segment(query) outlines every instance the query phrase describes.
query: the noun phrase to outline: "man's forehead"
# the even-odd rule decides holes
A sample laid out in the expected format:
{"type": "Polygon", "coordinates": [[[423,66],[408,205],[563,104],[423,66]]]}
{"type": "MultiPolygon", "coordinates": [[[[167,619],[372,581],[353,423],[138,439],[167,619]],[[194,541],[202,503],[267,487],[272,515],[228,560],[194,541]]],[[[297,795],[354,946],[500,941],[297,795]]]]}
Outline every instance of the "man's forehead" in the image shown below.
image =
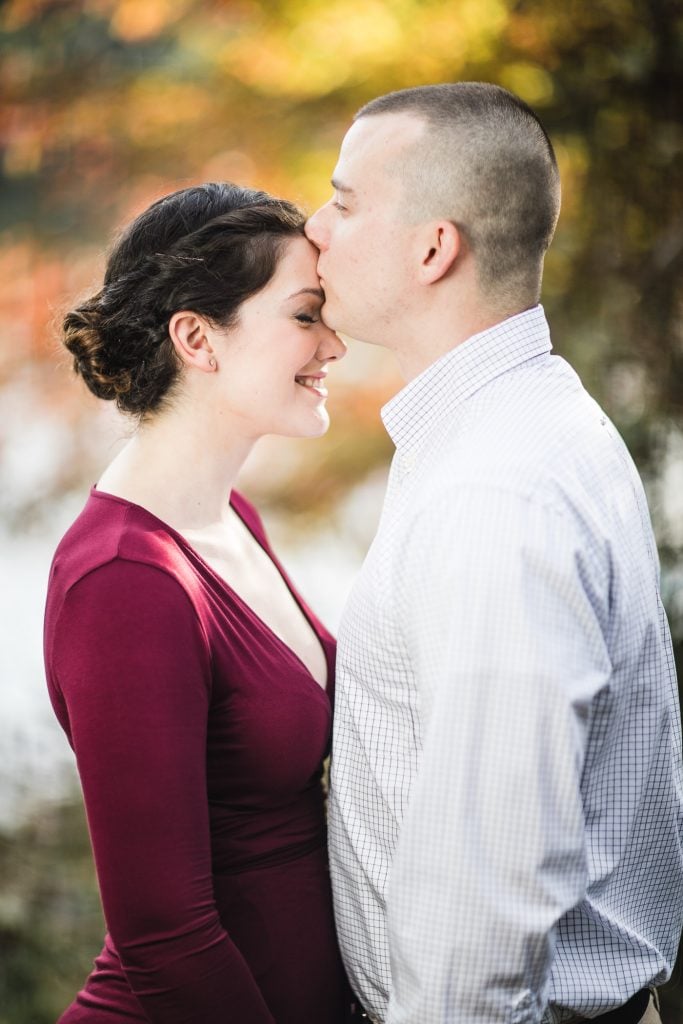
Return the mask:
{"type": "Polygon", "coordinates": [[[332,183],[341,191],[358,190],[362,188],[363,180],[368,172],[379,172],[405,148],[418,140],[425,129],[425,122],[415,115],[402,112],[398,113],[371,115],[360,118],[351,125],[343,140],[332,183]]]}
{"type": "Polygon", "coordinates": [[[340,155],[346,157],[361,154],[367,156],[400,149],[404,146],[418,140],[425,128],[425,121],[415,113],[403,112],[368,115],[360,118],[353,123],[347,132],[342,143],[340,155]]]}

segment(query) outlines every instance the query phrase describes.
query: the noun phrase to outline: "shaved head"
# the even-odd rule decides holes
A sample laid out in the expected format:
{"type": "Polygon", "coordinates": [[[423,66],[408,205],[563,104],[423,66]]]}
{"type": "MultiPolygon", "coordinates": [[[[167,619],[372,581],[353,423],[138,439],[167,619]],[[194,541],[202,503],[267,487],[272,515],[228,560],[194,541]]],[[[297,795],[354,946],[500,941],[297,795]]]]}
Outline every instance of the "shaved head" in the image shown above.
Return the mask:
{"type": "Polygon", "coordinates": [[[371,101],[358,112],[355,119],[392,114],[410,114],[423,123],[423,131],[386,164],[388,173],[401,177],[406,196],[406,216],[418,222],[444,218],[457,225],[474,258],[482,291],[495,305],[529,306],[539,300],[544,256],[554,234],[560,205],[560,180],[552,146],[539,120],[525,103],[505,89],[486,83],[465,82],[414,88],[395,92],[371,101]]]}

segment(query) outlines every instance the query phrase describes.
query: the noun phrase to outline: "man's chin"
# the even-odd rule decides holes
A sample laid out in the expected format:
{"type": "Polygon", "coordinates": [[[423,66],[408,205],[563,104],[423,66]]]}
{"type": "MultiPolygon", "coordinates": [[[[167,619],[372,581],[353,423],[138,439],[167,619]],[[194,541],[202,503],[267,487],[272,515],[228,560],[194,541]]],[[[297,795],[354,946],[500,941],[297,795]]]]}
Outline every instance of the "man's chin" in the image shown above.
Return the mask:
{"type": "MultiPolygon", "coordinates": [[[[321,307],[321,318],[327,327],[332,330],[348,343],[350,341],[359,340],[359,335],[350,330],[348,320],[344,315],[344,310],[333,300],[326,300],[321,307]]],[[[370,344],[375,344],[371,340],[370,344]]]]}

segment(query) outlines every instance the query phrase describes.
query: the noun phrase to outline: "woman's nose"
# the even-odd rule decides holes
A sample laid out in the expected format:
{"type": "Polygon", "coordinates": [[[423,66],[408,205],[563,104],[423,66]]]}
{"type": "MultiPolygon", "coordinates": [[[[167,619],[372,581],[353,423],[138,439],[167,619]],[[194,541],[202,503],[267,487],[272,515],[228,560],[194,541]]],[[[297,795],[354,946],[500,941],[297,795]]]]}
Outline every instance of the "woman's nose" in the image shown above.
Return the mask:
{"type": "Polygon", "coordinates": [[[322,340],[318,348],[317,356],[320,361],[324,361],[339,360],[345,356],[348,347],[344,341],[333,331],[329,328],[325,328],[325,336],[322,340]]]}

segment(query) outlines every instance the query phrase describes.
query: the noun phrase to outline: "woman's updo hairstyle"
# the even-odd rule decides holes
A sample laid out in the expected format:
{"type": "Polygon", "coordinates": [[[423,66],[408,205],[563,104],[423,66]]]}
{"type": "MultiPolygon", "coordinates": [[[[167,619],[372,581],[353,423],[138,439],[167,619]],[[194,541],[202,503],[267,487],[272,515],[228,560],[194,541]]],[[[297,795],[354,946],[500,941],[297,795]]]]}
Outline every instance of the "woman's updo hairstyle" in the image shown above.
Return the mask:
{"type": "Polygon", "coordinates": [[[227,328],[237,323],[240,304],[266,286],[275,273],[285,239],[303,234],[304,216],[295,205],[256,191],[225,183],[210,183],[179,190],[155,202],[126,228],[109,255],[102,290],[66,315],[63,322],[63,342],[73,357],[74,368],[97,397],[115,401],[120,409],[142,417],[159,409],[177,381],[181,364],[168,334],[170,317],[183,308],[202,316],[215,327],[227,328]]]}

